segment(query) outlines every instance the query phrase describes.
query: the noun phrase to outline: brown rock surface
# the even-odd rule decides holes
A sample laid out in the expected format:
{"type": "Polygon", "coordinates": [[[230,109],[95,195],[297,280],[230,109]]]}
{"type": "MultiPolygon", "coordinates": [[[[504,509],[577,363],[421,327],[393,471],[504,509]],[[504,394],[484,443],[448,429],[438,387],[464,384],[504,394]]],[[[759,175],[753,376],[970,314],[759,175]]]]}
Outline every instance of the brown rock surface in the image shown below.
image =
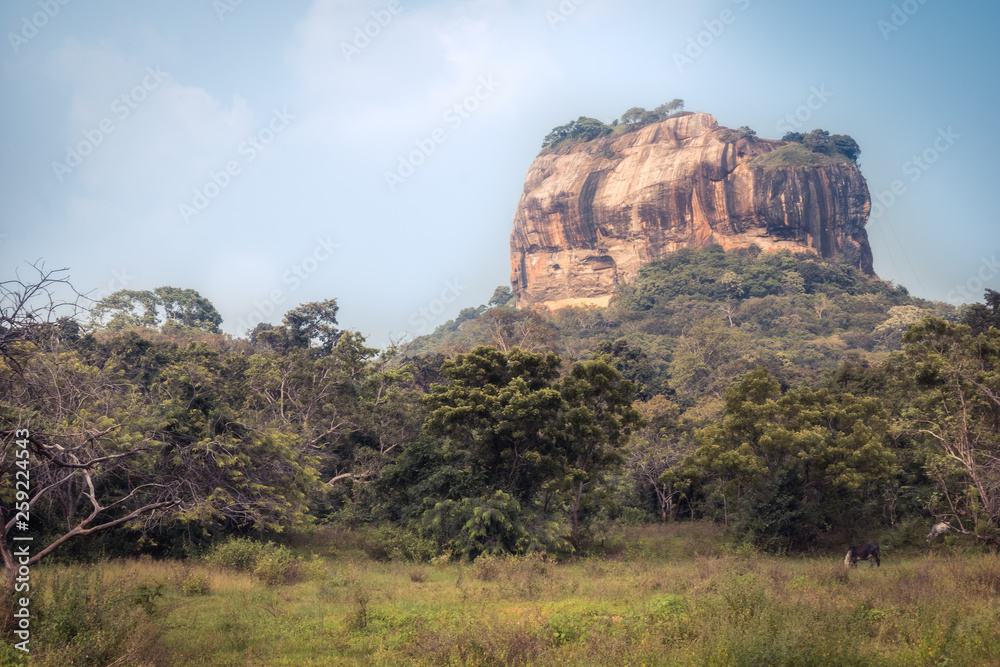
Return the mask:
{"type": "Polygon", "coordinates": [[[754,158],[784,146],[786,142],[738,137],[707,114],[686,114],[613,138],[602,138],[538,156],[528,171],[511,238],[512,283],[519,307],[534,304],[555,307],[591,303],[605,306],[618,285],[635,279],[640,266],[684,247],[702,248],[716,243],[728,249],[756,245],[765,250],[812,251],[826,258],[842,257],[871,274],[872,258],[865,227],[870,211],[870,197],[865,179],[852,162],[817,167],[787,166],[768,168],[749,164],[754,158]]]}

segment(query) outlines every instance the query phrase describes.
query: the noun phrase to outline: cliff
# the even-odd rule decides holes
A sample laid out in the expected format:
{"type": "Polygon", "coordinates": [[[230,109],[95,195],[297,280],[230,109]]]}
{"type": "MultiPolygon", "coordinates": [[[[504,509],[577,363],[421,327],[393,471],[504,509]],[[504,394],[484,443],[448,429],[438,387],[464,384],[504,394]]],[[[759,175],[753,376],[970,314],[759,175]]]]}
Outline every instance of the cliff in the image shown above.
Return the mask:
{"type": "Polygon", "coordinates": [[[727,249],[756,245],[765,250],[811,251],[826,258],[840,257],[872,274],[872,257],[865,227],[871,208],[866,181],[854,163],[811,154],[797,145],[745,136],[720,126],[709,114],[686,114],[612,138],[603,138],[540,155],[530,167],[515,218],[511,241],[512,284],[519,306],[538,304],[551,307],[586,304],[606,305],[617,286],[634,279],[640,266],[684,247],[702,248],[716,243],[727,249]]]}

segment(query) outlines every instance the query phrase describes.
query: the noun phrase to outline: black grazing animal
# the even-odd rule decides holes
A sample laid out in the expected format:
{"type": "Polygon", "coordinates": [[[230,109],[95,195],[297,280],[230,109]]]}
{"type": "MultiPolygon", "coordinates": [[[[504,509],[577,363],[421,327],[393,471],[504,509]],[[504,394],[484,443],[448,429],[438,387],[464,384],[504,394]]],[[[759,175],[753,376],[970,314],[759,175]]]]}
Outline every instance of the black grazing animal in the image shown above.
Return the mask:
{"type": "Polygon", "coordinates": [[[873,543],[868,543],[863,545],[856,545],[850,546],[845,557],[844,564],[849,567],[856,566],[859,560],[870,560],[870,567],[877,565],[880,567],[880,551],[878,545],[873,543]]]}

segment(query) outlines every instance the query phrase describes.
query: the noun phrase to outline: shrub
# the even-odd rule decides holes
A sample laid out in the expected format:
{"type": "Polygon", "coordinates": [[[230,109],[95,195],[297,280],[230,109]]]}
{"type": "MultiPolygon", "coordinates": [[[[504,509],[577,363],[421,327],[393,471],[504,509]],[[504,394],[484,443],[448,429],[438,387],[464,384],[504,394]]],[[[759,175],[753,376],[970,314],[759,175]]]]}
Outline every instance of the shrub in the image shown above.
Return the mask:
{"type": "Polygon", "coordinates": [[[438,554],[438,548],[434,541],[423,537],[411,531],[386,525],[378,528],[367,533],[363,541],[363,548],[367,556],[378,561],[404,560],[420,562],[428,562],[438,554]]]}
{"type": "Polygon", "coordinates": [[[206,559],[213,565],[243,572],[252,573],[265,547],[263,543],[257,542],[248,538],[232,538],[215,546],[206,559]]]}
{"type": "Polygon", "coordinates": [[[207,578],[204,574],[199,573],[197,574],[188,574],[180,585],[180,592],[186,596],[196,596],[205,595],[210,592],[210,587],[207,578]]]}
{"type": "Polygon", "coordinates": [[[272,549],[265,549],[258,560],[253,571],[254,576],[267,585],[277,585],[288,583],[297,578],[299,561],[286,547],[280,546],[272,549]]]}
{"type": "Polygon", "coordinates": [[[457,555],[473,560],[481,555],[526,554],[542,552],[557,554],[572,553],[572,547],[566,539],[564,527],[555,521],[548,520],[524,509],[512,495],[498,490],[492,495],[479,498],[464,498],[460,501],[446,500],[441,502],[425,501],[428,507],[420,518],[423,534],[434,539],[446,549],[457,555]]]}
{"type": "Polygon", "coordinates": [[[285,545],[277,545],[272,542],[262,543],[246,538],[233,538],[216,546],[207,557],[207,561],[213,565],[251,574],[267,585],[276,585],[290,583],[304,576],[321,576],[325,571],[316,558],[309,562],[304,561],[301,557],[295,557],[285,545]]]}
{"type": "Polygon", "coordinates": [[[631,527],[657,523],[656,518],[647,511],[639,508],[626,506],[622,508],[616,521],[622,526],[631,527]]]}
{"type": "Polygon", "coordinates": [[[798,166],[810,168],[825,166],[846,162],[846,158],[839,155],[835,157],[813,152],[799,143],[792,143],[756,157],[750,162],[750,167],[761,167],[766,171],[789,166],[798,166]]]}
{"type": "Polygon", "coordinates": [[[351,598],[352,608],[347,620],[347,627],[352,630],[362,630],[366,628],[370,619],[370,608],[372,595],[368,589],[360,587],[352,591],[351,598]]]}
{"type": "Polygon", "coordinates": [[[541,580],[549,577],[552,565],[550,559],[544,554],[537,553],[524,556],[500,555],[484,555],[476,559],[472,568],[472,576],[484,582],[497,581],[501,596],[522,599],[534,598],[542,591],[541,580]]]}
{"type": "Polygon", "coordinates": [[[167,664],[159,640],[162,632],[150,617],[159,613],[162,583],[138,583],[130,575],[113,579],[105,577],[99,568],[50,569],[44,578],[40,578],[33,599],[33,610],[36,619],[32,626],[32,659],[39,664],[90,665],[129,664],[167,664]]]}

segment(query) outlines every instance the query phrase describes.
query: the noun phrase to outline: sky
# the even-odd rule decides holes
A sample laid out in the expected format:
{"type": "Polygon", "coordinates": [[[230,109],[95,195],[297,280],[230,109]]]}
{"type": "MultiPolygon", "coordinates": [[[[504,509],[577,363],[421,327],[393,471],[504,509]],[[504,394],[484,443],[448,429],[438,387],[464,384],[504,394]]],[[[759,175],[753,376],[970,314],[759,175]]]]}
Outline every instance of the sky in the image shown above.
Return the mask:
{"type": "Polygon", "coordinates": [[[837,3],[794,0],[372,0],[90,0],[5,0],[0,7],[0,114],[0,281],[41,260],[48,269],[66,268],[75,287],[97,299],[119,289],[190,288],[208,298],[223,315],[223,331],[239,336],[260,321],[276,323],[299,303],[337,298],[340,327],[361,331],[376,346],[429,332],[465,308],[485,303],[510,277],[509,235],[526,173],[548,131],[582,115],[610,122],[632,106],[652,107],[680,97],[689,111],[712,113],[724,127],[749,126],[765,139],[818,128],[853,136],[862,148],[860,164],[873,196],[873,215],[868,225],[876,273],[921,297],[958,303],[982,300],[983,288],[1000,289],[1000,236],[996,208],[1000,131],[992,130],[1000,104],[1000,5],[994,2],[843,0],[837,3]]]}

